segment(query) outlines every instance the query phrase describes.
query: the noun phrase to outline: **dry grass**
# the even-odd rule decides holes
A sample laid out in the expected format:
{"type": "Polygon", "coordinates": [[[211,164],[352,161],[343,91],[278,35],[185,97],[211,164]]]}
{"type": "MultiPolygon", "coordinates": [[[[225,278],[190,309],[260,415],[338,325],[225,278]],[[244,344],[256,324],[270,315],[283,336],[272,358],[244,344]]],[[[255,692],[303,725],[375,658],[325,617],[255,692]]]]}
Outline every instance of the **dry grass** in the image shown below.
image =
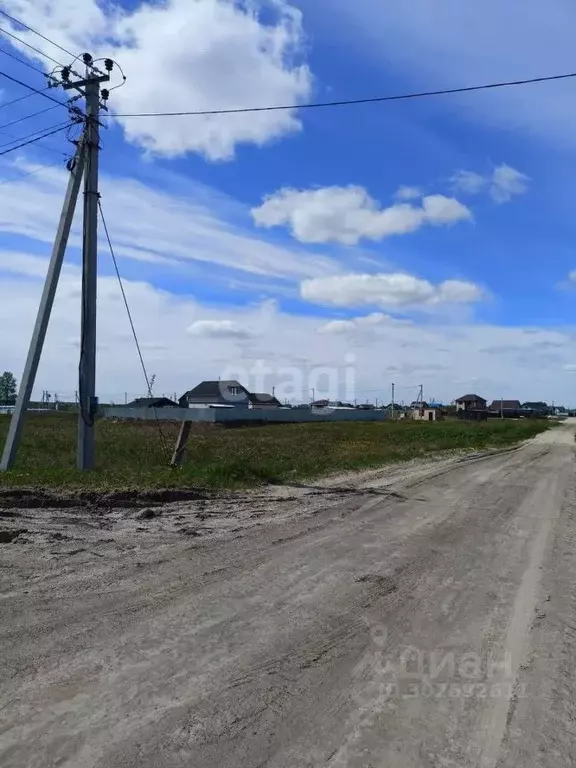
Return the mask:
{"type": "MultiPolygon", "coordinates": [[[[165,451],[155,422],[117,421],[99,420],[96,429],[96,472],[80,473],[75,470],[76,417],[69,414],[35,414],[28,417],[17,465],[12,471],[0,474],[0,487],[59,488],[104,490],[207,487],[219,488],[244,487],[267,482],[282,482],[321,475],[336,471],[377,466],[392,462],[422,457],[449,450],[479,450],[491,447],[503,447],[534,436],[550,426],[546,421],[492,421],[477,424],[452,421],[433,423],[341,423],[280,425],[227,429],[206,425],[193,427],[183,465],[174,471],[168,465],[178,429],[178,423],[162,422],[166,443],[165,451]]],[[[10,417],[0,415],[0,445],[3,445],[10,417]]]]}

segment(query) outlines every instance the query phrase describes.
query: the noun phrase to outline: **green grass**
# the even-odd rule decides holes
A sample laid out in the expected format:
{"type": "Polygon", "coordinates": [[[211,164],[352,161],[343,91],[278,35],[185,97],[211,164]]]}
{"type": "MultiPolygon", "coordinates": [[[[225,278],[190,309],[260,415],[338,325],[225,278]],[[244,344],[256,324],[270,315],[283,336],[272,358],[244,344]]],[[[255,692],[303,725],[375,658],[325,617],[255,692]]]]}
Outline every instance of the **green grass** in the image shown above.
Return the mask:
{"type": "MultiPolygon", "coordinates": [[[[162,422],[167,451],[163,447],[156,422],[118,422],[99,420],[96,426],[96,472],[80,473],[75,470],[76,417],[69,414],[36,414],[28,417],[17,463],[13,470],[0,474],[0,488],[43,488],[109,490],[205,487],[210,488],[239,488],[266,482],[283,482],[314,477],[336,471],[379,466],[391,462],[423,457],[450,450],[478,450],[508,446],[536,435],[549,427],[549,422],[536,420],[509,421],[492,420],[486,423],[440,422],[432,424],[411,422],[298,424],[226,429],[207,425],[193,427],[184,461],[180,468],[173,470],[168,465],[179,424],[162,422]]],[[[0,447],[4,442],[10,418],[0,414],[0,447]]]]}

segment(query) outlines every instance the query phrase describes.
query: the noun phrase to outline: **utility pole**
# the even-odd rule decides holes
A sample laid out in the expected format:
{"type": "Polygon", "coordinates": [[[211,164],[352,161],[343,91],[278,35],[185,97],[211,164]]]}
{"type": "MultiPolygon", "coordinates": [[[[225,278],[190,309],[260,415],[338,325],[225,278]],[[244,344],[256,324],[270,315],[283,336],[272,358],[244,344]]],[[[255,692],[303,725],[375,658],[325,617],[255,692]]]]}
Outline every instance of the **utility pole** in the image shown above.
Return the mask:
{"type": "Polygon", "coordinates": [[[500,418],[502,419],[504,418],[503,407],[503,398],[501,398],[501,399],[500,418]]]}
{"type": "Polygon", "coordinates": [[[395,403],[395,385],[396,384],[392,383],[391,388],[391,415],[392,421],[394,418],[394,413],[395,407],[394,409],[395,403]]]}
{"type": "MultiPolygon", "coordinates": [[[[68,163],[70,177],[27,358],[15,409],[11,421],[0,465],[1,470],[10,469],[14,463],[20,440],[25,415],[28,408],[57,287],[81,181],[84,175],[84,224],[82,272],[82,306],[78,401],[79,417],[77,463],[78,469],[90,469],[93,465],[94,441],[94,418],[96,411],[95,383],[96,323],[98,185],[99,113],[109,95],[108,90],[100,90],[101,83],[108,82],[115,62],[110,59],[104,59],[105,74],[97,69],[90,54],[86,53],[82,57],[86,68],[84,79],[68,66],[61,69],[58,82],[54,76],[50,78],[51,85],[60,85],[66,90],[75,89],[86,101],[86,115],[76,107],[70,107],[71,116],[85,125],[82,137],[77,143],[75,158],[68,163]],[[72,80],[71,75],[79,79],[72,80]]],[[[44,397],[49,401],[47,392],[44,397]]]]}
{"type": "Polygon", "coordinates": [[[91,69],[92,57],[88,54],[84,54],[83,59],[86,66],[86,79],[64,84],[64,88],[84,89],[86,104],[86,164],[84,184],[84,230],[82,258],[82,299],[79,377],[79,404],[77,466],[78,470],[88,470],[93,468],[94,460],[94,424],[97,411],[97,401],[95,395],[96,359],[97,268],[97,249],[98,203],[99,198],[98,183],[100,92],[100,84],[109,80],[109,75],[100,75],[91,69]]]}

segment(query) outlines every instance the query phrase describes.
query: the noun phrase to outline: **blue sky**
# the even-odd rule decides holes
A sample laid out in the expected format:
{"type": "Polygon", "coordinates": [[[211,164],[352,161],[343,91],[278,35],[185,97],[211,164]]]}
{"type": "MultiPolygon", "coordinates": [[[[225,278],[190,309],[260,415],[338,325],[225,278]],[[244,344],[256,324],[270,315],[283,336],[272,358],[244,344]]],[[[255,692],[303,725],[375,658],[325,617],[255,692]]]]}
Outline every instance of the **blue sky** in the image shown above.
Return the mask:
{"type": "MultiPolygon", "coordinates": [[[[102,201],[151,367],[163,392],[177,392],[201,379],[238,372],[254,388],[258,360],[271,370],[259,384],[270,389],[293,377],[289,399],[307,399],[313,380],[333,375],[311,370],[320,366],[337,372],[328,388],[342,388],[347,355],[355,355],[357,399],[386,399],[392,380],[407,401],[423,381],[430,396],[448,401],[471,389],[484,396],[571,401],[576,364],[573,306],[574,235],[572,162],[576,109],[572,106],[574,81],[383,104],[237,116],[118,118],[102,136],[102,201]]],[[[0,6],[71,50],[114,56],[126,70],[127,84],[110,95],[114,113],[226,108],[374,96],[570,72],[571,28],[576,12],[566,0],[546,5],[527,0],[522,17],[493,0],[477,8],[450,0],[382,4],[373,0],[277,0],[250,4],[225,0],[171,0],[162,4],[84,2],[72,12],[64,0],[53,0],[50,16],[38,0],[5,0],[0,6]]],[[[58,165],[21,176],[59,159],[53,150],[71,151],[60,134],[43,142],[0,157],[0,321],[13,330],[0,341],[0,367],[20,373],[66,179],[58,165]]],[[[142,391],[142,382],[104,244],[100,256],[99,392],[105,399],[142,391]]],[[[77,220],[37,387],[72,394],[76,387],[79,241],[77,220]]],[[[0,106],[0,125],[50,105],[39,96],[1,108],[24,90],[3,78],[0,106]]],[[[58,109],[6,129],[18,137],[66,118],[58,109]]],[[[40,88],[42,76],[0,53],[0,70],[40,88]]],[[[66,54],[5,20],[0,25],[58,59],[66,54]]],[[[5,50],[26,57],[31,51],[4,41],[5,50]]],[[[47,63],[39,56],[27,60],[42,69],[47,63]]]]}

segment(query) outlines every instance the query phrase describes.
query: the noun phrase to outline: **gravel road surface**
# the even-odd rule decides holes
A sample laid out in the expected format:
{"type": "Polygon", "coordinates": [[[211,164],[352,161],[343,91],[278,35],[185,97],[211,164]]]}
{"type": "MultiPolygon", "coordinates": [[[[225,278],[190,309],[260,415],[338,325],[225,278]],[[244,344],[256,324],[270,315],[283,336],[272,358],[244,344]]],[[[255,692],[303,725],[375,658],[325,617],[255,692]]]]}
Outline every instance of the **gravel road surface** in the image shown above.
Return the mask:
{"type": "Polygon", "coordinates": [[[417,768],[560,768],[576,764],[576,530],[574,425],[568,423],[515,450],[466,460],[448,459],[387,469],[325,483],[174,504],[152,509],[116,508],[0,509],[0,765],[4,768],[238,768],[417,768]]]}

